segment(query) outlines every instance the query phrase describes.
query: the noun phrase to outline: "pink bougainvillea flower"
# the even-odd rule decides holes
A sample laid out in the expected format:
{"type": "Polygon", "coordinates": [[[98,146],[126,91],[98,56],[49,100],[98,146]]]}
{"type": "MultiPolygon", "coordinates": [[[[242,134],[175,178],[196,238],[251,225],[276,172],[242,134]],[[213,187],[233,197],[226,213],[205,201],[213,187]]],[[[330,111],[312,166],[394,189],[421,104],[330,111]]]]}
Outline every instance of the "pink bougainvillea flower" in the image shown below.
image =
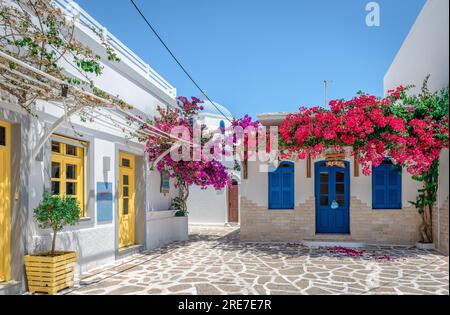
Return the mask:
{"type": "Polygon", "coordinates": [[[400,85],[397,89],[388,91],[388,97],[380,99],[370,95],[362,94],[348,101],[342,100],[331,100],[330,105],[330,110],[318,107],[310,108],[301,107],[299,112],[288,115],[279,128],[281,157],[287,159],[293,156],[304,159],[310,156],[315,157],[328,148],[351,148],[351,154],[362,167],[363,174],[370,175],[373,167],[380,165],[386,157],[390,157],[394,163],[406,168],[411,175],[420,175],[427,171],[439,156],[442,149],[449,147],[448,114],[444,121],[433,121],[430,115],[418,118],[413,116],[416,110],[415,104],[409,104],[406,93],[408,88],[400,85]],[[407,111],[397,110],[405,107],[407,111]]]}

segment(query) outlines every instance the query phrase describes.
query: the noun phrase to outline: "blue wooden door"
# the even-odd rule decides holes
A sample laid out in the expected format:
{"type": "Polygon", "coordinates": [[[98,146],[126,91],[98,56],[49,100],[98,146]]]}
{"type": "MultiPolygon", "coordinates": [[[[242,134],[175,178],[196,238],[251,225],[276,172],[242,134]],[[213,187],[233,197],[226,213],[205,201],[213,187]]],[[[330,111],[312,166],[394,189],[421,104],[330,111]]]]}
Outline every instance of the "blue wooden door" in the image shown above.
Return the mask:
{"type": "Polygon", "coordinates": [[[317,162],[315,169],[315,184],[316,206],[316,233],[340,233],[344,234],[350,232],[349,207],[350,209],[350,186],[349,165],[348,161],[345,168],[335,167],[327,167],[325,162],[317,162]]]}
{"type": "Polygon", "coordinates": [[[277,170],[269,174],[269,209],[294,209],[294,164],[290,162],[283,162],[277,170]]]}

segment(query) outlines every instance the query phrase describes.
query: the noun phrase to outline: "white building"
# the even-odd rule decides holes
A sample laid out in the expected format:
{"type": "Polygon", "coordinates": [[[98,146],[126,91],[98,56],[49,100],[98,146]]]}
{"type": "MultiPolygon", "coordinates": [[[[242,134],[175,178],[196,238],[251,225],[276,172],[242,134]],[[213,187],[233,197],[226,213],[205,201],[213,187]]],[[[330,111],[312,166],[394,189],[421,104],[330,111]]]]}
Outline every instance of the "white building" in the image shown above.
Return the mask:
{"type": "Polygon", "coordinates": [[[448,43],[449,33],[449,1],[445,0],[428,0],[425,4],[422,10],[398,52],[384,78],[384,84],[385,92],[402,84],[411,84],[416,86],[413,92],[419,93],[426,75],[430,75],[429,86],[430,90],[438,90],[448,86],[449,80],[449,47],[448,43]]]}
{"type": "MultiPolygon", "coordinates": [[[[233,187],[217,191],[210,187],[205,190],[194,186],[190,188],[190,196],[188,200],[189,224],[216,225],[235,224],[239,222],[239,194],[240,172],[236,167],[235,162],[227,157],[223,157],[221,161],[227,168],[232,177],[233,187]]],[[[214,102],[214,106],[210,101],[206,101],[201,105],[205,108],[199,114],[195,121],[197,125],[206,125],[208,132],[215,132],[218,137],[221,133],[230,132],[226,130],[231,127],[231,123],[233,119],[232,113],[224,106],[214,102]]]]}
{"type": "MultiPolygon", "coordinates": [[[[312,161],[283,161],[280,167],[273,174],[261,172],[262,161],[248,162],[248,179],[242,180],[240,205],[241,219],[241,239],[248,241],[275,241],[332,244],[339,242],[356,245],[371,244],[381,244],[414,245],[420,239],[419,228],[422,220],[417,210],[408,202],[416,199],[420,185],[403,169],[401,175],[387,162],[369,176],[365,176],[361,173],[359,165],[350,157],[345,158],[345,167],[326,167],[324,156],[312,161]]],[[[449,2],[445,0],[428,0],[384,78],[385,90],[392,89],[400,85],[416,84],[419,88],[412,92],[418,92],[425,77],[431,73],[430,84],[431,90],[437,90],[449,85],[449,2]]],[[[443,150],[441,158],[438,201],[433,216],[434,241],[437,249],[443,253],[448,254],[449,242],[448,218],[449,200],[449,150],[443,150]]],[[[266,126],[280,126],[287,115],[286,113],[258,114],[259,121],[266,126]]]]}
{"type": "MultiPolygon", "coordinates": [[[[449,86],[449,0],[428,0],[414,24],[386,74],[384,80],[385,92],[400,85],[415,85],[414,92],[419,93],[424,79],[430,74],[428,87],[432,92],[449,86]]],[[[449,214],[449,151],[445,149],[442,154],[439,173],[440,173],[439,188],[437,206],[433,215],[433,226],[434,238],[437,248],[448,255],[449,249],[449,214]]]]}
{"type": "MultiPolygon", "coordinates": [[[[161,194],[159,172],[150,171],[145,158],[143,145],[127,139],[121,130],[100,114],[93,122],[82,122],[79,116],[73,116],[70,120],[77,133],[72,128],[71,124],[67,121],[54,130],[37,156],[33,154],[39,142],[49,131],[54,122],[65,114],[60,104],[38,101],[36,107],[38,119],[27,114],[5,92],[0,90],[0,130],[2,135],[0,173],[0,181],[9,184],[9,191],[2,191],[5,195],[0,197],[11,202],[0,204],[0,251],[2,259],[0,265],[0,293],[14,293],[25,289],[23,256],[51,248],[51,230],[40,230],[33,218],[33,210],[41,200],[44,190],[50,190],[57,194],[73,195],[79,200],[83,211],[83,217],[77,226],[67,228],[57,236],[57,246],[59,250],[70,250],[78,252],[78,272],[82,272],[144,249],[151,249],[176,240],[187,239],[187,218],[173,218],[173,211],[169,211],[171,199],[177,194],[172,184],[170,193],[161,194]]],[[[76,38],[102,57],[103,75],[94,79],[97,87],[133,105],[133,113],[149,117],[155,115],[157,106],[172,106],[176,104],[176,89],[134,53],[73,2],[64,0],[56,0],[65,12],[77,11],[81,14],[76,29],[76,38]],[[120,58],[120,62],[109,62],[104,56],[104,48],[90,27],[104,30],[109,42],[120,58]]],[[[118,112],[110,111],[108,115],[117,116],[117,123],[123,123],[118,112]]]]}

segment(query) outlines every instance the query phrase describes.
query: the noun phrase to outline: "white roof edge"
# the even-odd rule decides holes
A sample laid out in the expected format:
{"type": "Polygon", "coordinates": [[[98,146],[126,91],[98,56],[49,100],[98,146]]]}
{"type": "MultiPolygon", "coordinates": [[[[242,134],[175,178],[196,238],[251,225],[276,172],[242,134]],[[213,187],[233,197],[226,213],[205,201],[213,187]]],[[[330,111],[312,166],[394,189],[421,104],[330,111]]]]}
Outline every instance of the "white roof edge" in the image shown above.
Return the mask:
{"type": "Polygon", "coordinates": [[[80,14],[76,24],[77,29],[83,32],[96,42],[100,44],[99,39],[92,36],[94,32],[89,28],[94,28],[101,32],[105,32],[102,34],[114,50],[118,53],[123,64],[133,71],[146,81],[162,92],[161,97],[169,103],[177,98],[177,89],[173,86],[129,48],[112,34],[102,25],[85,11],[73,0],[55,0],[56,6],[61,8],[65,14],[72,15],[80,14]]]}
{"type": "Polygon", "coordinates": [[[292,114],[292,112],[278,112],[276,113],[266,113],[258,114],[256,115],[258,119],[265,119],[263,120],[272,119],[276,119],[283,118],[290,114],[292,114]]]}

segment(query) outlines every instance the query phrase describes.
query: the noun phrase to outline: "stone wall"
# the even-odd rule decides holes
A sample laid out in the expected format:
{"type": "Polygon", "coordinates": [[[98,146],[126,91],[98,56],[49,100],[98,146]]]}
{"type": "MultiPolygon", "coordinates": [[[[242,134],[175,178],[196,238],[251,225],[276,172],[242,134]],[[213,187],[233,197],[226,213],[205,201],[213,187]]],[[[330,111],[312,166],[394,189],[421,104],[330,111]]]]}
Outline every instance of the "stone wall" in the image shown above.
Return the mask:
{"type": "Polygon", "coordinates": [[[432,215],[433,221],[433,236],[436,247],[441,253],[448,255],[449,253],[449,199],[448,196],[446,200],[439,208],[435,207],[432,215]]]}
{"type": "Polygon", "coordinates": [[[294,210],[270,210],[260,206],[244,197],[241,197],[240,209],[241,215],[241,240],[248,241],[286,242],[299,242],[306,238],[310,238],[314,237],[315,231],[315,210],[314,200],[309,200],[305,203],[297,206],[294,210]]]}
{"type": "Polygon", "coordinates": [[[374,210],[368,205],[362,202],[357,197],[352,197],[350,211],[350,224],[351,234],[345,237],[330,235],[315,235],[315,203],[314,198],[309,199],[304,203],[296,206],[295,210],[270,210],[251,201],[245,197],[241,197],[241,240],[246,241],[287,242],[300,242],[305,239],[309,240],[329,238],[328,239],[366,242],[370,244],[381,244],[414,245],[419,239],[418,229],[422,220],[414,207],[405,207],[400,210],[374,210]]]}
{"type": "Polygon", "coordinates": [[[440,233],[438,248],[440,251],[447,255],[449,254],[449,198],[447,198],[447,199],[443,206],[441,208],[440,206],[440,211],[439,215],[440,215],[439,221],[440,225],[440,233]]]}
{"type": "Polygon", "coordinates": [[[351,235],[354,240],[361,241],[371,244],[385,244],[414,245],[419,239],[419,227],[421,222],[421,218],[417,210],[412,206],[408,206],[398,210],[375,210],[369,205],[362,202],[355,197],[351,198],[350,215],[351,235]]]}

